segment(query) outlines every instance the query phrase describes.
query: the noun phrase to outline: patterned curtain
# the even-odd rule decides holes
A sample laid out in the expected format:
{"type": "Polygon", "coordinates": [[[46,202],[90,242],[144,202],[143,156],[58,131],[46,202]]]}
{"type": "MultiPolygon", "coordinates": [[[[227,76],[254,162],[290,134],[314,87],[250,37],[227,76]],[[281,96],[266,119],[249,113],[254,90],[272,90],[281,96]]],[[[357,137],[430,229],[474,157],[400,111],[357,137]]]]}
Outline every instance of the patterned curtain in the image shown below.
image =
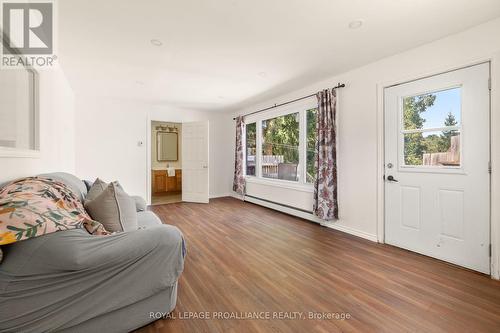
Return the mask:
{"type": "Polygon", "coordinates": [[[236,119],[236,136],[235,159],[234,179],[233,184],[233,191],[239,194],[244,195],[245,191],[245,182],[243,166],[244,158],[244,143],[243,136],[245,124],[242,116],[238,116],[236,119]]]}
{"type": "Polygon", "coordinates": [[[332,90],[319,91],[317,95],[318,103],[317,122],[316,127],[317,135],[317,139],[315,147],[316,156],[315,165],[317,173],[314,185],[314,194],[313,211],[315,215],[324,220],[331,220],[338,219],[337,186],[336,146],[336,93],[333,88],[332,90]]]}

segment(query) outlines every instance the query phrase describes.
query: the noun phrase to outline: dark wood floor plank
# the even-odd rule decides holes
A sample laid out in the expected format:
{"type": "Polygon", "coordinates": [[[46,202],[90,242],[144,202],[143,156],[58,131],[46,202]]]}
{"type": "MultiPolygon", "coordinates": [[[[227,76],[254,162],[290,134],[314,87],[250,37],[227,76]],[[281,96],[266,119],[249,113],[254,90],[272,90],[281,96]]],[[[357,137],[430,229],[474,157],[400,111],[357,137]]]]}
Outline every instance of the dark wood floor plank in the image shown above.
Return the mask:
{"type": "Polygon", "coordinates": [[[175,225],[181,229],[187,241],[188,247],[185,270],[179,282],[178,304],[173,314],[204,312],[283,312],[350,313],[349,320],[305,319],[238,320],[168,319],[159,320],[136,331],[141,333],[192,332],[439,332],[500,332],[500,283],[484,275],[437,260],[387,245],[378,244],[265,208],[231,198],[213,199],[208,205],[184,203],[155,206],[150,208],[159,215],[164,223],[175,225]]]}

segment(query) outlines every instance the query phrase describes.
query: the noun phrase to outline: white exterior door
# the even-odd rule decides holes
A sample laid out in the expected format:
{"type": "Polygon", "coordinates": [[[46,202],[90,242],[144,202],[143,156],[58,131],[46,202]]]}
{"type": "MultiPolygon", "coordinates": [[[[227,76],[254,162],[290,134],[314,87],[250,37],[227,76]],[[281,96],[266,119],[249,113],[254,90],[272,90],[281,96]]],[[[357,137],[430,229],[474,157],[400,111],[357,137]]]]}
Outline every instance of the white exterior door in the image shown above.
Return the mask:
{"type": "Polygon", "coordinates": [[[188,202],[209,203],[209,124],[207,120],[203,122],[183,123],[182,126],[182,200],[188,202]]]}
{"type": "Polygon", "coordinates": [[[384,95],[385,109],[385,242],[400,247],[485,273],[490,274],[490,177],[489,173],[490,149],[489,100],[489,62],[387,88],[384,95]]]}

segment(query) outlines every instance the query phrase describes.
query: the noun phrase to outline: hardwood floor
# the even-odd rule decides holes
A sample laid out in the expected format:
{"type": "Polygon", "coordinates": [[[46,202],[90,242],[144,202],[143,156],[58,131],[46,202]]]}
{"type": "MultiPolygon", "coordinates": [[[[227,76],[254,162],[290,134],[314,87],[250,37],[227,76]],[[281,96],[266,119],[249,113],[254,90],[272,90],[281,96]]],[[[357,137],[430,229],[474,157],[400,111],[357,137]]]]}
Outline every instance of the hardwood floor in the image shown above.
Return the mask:
{"type": "Polygon", "coordinates": [[[174,194],[162,195],[158,195],[156,194],[151,196],[152,204],[153,205],[158,205],[183,202],[182,201],[182,194],[180,193],[176,193],[174,194]]]}
{"type": "Polygon", "coordinates": [[[178,318],[160,320],[136,331],[141,333],[156,332],[408,332],[500,332],[500,282],[483,275],[401,249],[368,241],[262,207],[230,198],[212,199],[208,205],[180,203],[151,207],[166,223],[176,225],[182,230],[187,241],[188,253],[184,272],[180,279],[177,307],[172,314],[178,318]],[[244,316],[248,312],[259,312],[262,318],[268,313],[271,319],[227,319],[183,319],[190,315],[198,315],[208,311],[211,318],[214,312],[226,312],[230,315],[244,316]],[[307,319],[310,312],[319,314],[336,313],[348,313],[351,319],[307,319]],[[306,319],[274,319],[280,312],[302,312],[306,319]]]}

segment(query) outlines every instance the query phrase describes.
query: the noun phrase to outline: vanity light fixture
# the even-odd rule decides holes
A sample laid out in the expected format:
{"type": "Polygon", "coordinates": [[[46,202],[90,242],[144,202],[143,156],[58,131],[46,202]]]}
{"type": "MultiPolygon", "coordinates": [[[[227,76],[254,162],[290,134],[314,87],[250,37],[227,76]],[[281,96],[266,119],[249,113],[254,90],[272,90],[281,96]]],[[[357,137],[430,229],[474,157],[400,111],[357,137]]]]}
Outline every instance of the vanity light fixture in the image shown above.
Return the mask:
{"type": "Polygon", "coordinates": [[[173,133],[178,133],[178,129],[176,125],[172,125],[168,124],[170,125],[162,125],[156,126],[156,130],[159,131],[173,133]]]}

